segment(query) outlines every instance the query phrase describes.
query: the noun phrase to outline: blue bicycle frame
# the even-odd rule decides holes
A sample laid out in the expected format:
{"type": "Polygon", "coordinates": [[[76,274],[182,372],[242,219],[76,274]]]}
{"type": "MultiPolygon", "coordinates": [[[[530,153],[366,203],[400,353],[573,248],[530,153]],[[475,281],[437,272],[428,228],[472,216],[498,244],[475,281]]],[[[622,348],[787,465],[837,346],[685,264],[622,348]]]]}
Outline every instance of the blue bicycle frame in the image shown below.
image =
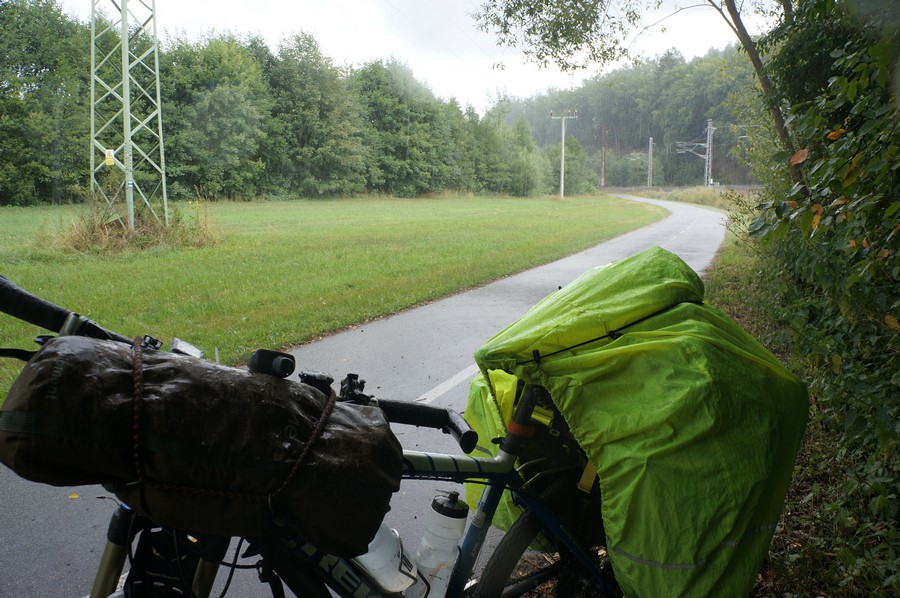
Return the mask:
{"type": "MultiPolygon", "coordinates": [[[[515,457],[502,450],[492,459],[437,453],[403,451],[404,473],[402,478],[413,480],[441,480],[462,483],[468,481],[485,481],[487,485],[467,527],[446,596],[456,597],[462,594],[469,579],[504,491],[508,489],[515,491],[522,487],[523,481],[515,467],[515,457]]],[[[382,596],[383,592],[375,582],[368,579],[354,562],[321,552],[296,535],[290,534],[283,539],[283,546],[295,557],[315,567],[328,586],[343,595],[355,598],[382,596]]],[[[546,533],[553,542],[571,552],[601,584],[607,580],[582,546],[568,531],[554,511],[537,498],[520,492],[517,497],[524,508],[533,510],[542,522],[546,533]]]]}

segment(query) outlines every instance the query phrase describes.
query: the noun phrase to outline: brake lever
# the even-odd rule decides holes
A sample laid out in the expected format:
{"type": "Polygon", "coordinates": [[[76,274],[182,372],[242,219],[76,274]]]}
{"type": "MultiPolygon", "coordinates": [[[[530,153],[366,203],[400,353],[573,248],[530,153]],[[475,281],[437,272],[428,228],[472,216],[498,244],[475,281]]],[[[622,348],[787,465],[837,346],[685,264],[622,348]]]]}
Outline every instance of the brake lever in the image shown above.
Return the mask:
{"type": "Polygon", "coordinates": [[[365,380],[360,379],[357,374],[349,373],[341,382],[339,400],[342,402],[349,402],[360,405],[369,405],[373,397],[363,393],[365,386],[365,380]]]}

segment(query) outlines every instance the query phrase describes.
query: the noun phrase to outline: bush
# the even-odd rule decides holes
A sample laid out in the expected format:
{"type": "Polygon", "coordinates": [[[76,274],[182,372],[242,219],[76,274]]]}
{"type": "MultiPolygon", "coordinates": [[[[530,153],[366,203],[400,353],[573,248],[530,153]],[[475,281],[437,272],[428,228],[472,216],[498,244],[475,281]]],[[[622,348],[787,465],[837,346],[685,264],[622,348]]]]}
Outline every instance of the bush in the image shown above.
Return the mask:
{"type": "MultiPolygon", "coordinates": [[[[784,554],[790,566],[813,574],[831,593],[884,595],[900,593],[897,516],[900,505],[900,466],[896,457],[900,448],[900,365],[898,359],[900,264],[898,257],[900,234],[900,179],[900,123],[890,84],[900,42],[898,31],[884,33],[846,21],[841,26],[852,32],[829,54],[827,71],[808,97],[791,107],[789,119],[798,150],[793,156],[782,154],[777,159],[796,168],[801,180],[784,196],[774,184],[760,206],[762,211],[750,225],[751,235],[764,240],[784,324],[793,332],[795,353],[805,367],[805,376],[814,399],[811,430],[818,430],[818,437],[809,439],[811,450],[797,477],[804,482],[802,497],[795,508],[803,538],[784,554]]],[[[814,28],[821,22],[841,18],[841,13],[808,2],[793,29],[814,28]]],[[[792,45],[782,44],[783,55],[772,66],[793,64],[792,45]]],[[[790,89],[799,95],[805,88],[790,89]]],[[[790,27],[778,35],[790,35],[790,27]]]]}

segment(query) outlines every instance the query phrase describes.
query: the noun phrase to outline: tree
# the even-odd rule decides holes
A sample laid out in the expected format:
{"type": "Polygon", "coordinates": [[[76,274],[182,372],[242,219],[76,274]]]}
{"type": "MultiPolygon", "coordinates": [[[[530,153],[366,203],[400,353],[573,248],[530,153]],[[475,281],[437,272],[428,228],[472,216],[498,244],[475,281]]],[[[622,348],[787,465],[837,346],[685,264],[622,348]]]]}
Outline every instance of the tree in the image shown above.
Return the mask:
{"type": "Polygon", "coordinates": [[[511,187],[511,175],[509,171],[509,163],[503,159],[503,143],[502,134],[503,126],[501,122],[495,121],[487,116],[481,119],[473,114],[469,120],[473,129],[473,135],[476,141],[475,164],[475,172],[479,187],[478,191],[488,191],[501,194],[511,187]]]}
{"type": "Polygon", "coordinates": [[[191,123],[191,127],[176,136],[184,155],[190,156],[190,161],[176,170],[190,186],[203,196],[211,198],[224,197],[229,198],[254,196],[259,190],[259,178],[265,166],[255,151],[264,133],[263,115],[247,98],[239,86],[231,84],[221,84],[193,95],[194,104],[186,108],[184,113],[191,123]]]}
{"type": "MultiPolygon", "coordinates": [[[[575,136],[567,136],[566,141],[565,164],[565,195],[572,195],[584,194],[596,191],[598,178],[595,172],[588,167],[585,153],[583,147],[575,136]]],[[[560,174],[561,144],[557,143],[546,150],[545,157],[545,192],[550,193],[559,193],[560,174]]],[[[646,180],[646,159],[644,163],[644,180],[646,180]]]]}
{"type": "Polygon", "coordinates": [[[161,74],[168,173],[173,182],[173,196],[200,193],[208,197],[248,197],[260,193],[265,164],[261,152],[266,133],[264,122],[270,111],[271,102],[259,62],[249,48],[233,36],[219,36],[193,44],[183,40],[176,40],[173,47],[163,54],[161,61],[161,74]]]}
{"type": "Polygon", "coordinates": [[[521,117],[514,128],[503,127],[503,148],[502,157],[507,166],[506,170],[509,175],[506,185],[501,191],[515,196],[524,197],[536,194],[542,191],[544,174],[546,167],[546,162],[534,143],[527,121],[521,117]]]}
{"type": "Polygon", "coordinates": [[[317,43],[311,35],[303,33],[284,40],[279,48],[277,58],[273,58],[264,71],[274,102],[269,129],[270,141],[277,149],[269,154],[269,166],[273,179],[285,189],[307,197],[346,195],[361,192],[364,187],[364,157],[360,129],[359,109],[342,75],[321,52],[317,43]]]}
{"type": "Polygon", "coordinates": [[[441,115],[438,121],[441,131],[441,140],[438,146],[441,156],[441,160],[446,164],[445,175],[441,185],[445,188],[463,192],[477,190],[478,184],[475,173],[475,155],[477,150],[474,132],[471,122],[473,117],[477,121],[478,117],[471,105],[463,112],[456,100],[441,104],[441,115]]]}
{"type": "Polygon", "coordinates": [[[79,184],[88,177],[89,119],[89,65],[88,60],[89,34],[86,26],[65,16],[56,3],[49,0],[10,0],[0,4],[0,205],[37,203],[49,197],[56,203],[77,197],[79,184]]]}
{"type": "Polygon", "coordinates": [[[367,188],[371,191],[387,193],[403,197],[408,197],[440,189],[438,183],[443,177],[446,164],[440,160],[435,125],[439,117],[438,102],[430,91],[416,80],[408,67],[398,62],[373,61],[352,74],[352,83],[360,98],[364,127],[364,142],[368,150],[367,165],[367,188]]]}
{"type": "Polygon", "coordinates": [[[619,186],[632,187],[639,187],[646,186],[648,165],[647,161],[647,157],[645,153],[632,153],[622,156],[610,152],[607,156],[606,181],[608,186],[615,187],[619,186]]]}
{"type": "MultiPolygon", "coordinates": [[[[692,155],[677,153],[676,141],[692,141],[705,142],[707,119],[714,119],[717,125],[715,163],[716,179],[730,184],[745,183],[750,180],[749,168],[730,154],[730,150],[739,145],[739,130],[726,126],[726,122],[746,123],[732,114],[731,95],[746,94],[746,89],[753,86],[753,70],[735,46],[723,50],[715,50],[688,62],[676,51],[668,51],[663,56],[627,66],[585,81],[581,87],[572,90],[554,91],[528,99],[511,101],[504,123],[511,124],[524,117],[535,134],[536,143],[543,148],[559,145],[560,123],[547,117],[550,110],[578,109],[579,119],[567,122],[567,137],[577,138],[587,154],[592,156],[600,153],[605,129],[608,155],[646,154],[649,137],[653,137],[655,146],[654,179],[662,184],[695,185],[703,180],[703,161],[692,155]]],[[[635,165],[623,163],[613,168],[618,175],[607,181],[612,186],[615,180],[635,180],[634,184],[646,184],[646,160],[644,176],[636,179],[631,171],[635,165]]]]}
{"type": "Polygon", "coordinates": [[[521,45],[524,53],[540,65],[545,66],[552,62],[566,70],[582,68],[590,63],[601,64],[610,63],[628,54],[623,41],[627,32],[638,23],[642,2],[635,0],[487,0],[475,14],[482,29],[498,35],[501,43],[508,45],[521,45]]]}

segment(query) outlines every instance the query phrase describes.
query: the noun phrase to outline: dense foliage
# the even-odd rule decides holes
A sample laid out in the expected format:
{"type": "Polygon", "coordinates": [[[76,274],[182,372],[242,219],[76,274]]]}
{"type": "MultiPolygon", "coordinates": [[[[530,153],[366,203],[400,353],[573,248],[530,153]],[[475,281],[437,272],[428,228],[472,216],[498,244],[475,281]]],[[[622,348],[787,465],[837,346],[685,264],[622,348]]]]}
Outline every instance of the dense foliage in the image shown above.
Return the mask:
{"type": "Polygon", "coordinates": [[[893,74],[900,52],[900,22],[883,29],[855,18],[844,3],[830,0],[800,1],[793,18],[769,34],[772,79],[785,103],[791,135],[799,151],[778,156],[795,167],[801,178],[787,193],[768,194],[750,231],[763,239],[782,276],[783,307],[796,334],[796,350],[807,358],[809,382],[815,397],[815,414],[839,450],[810,458],[807,474],[816,479],[805,499],[821,507],[831,522],[829,537],[817,537],[801,552],[808,557],[820,550],[835,555],[822,582],[852,592],[890,592],[900,588],[897,517],[900,510],[900,400],[900,367],[898,352],[900,293],[900,121],[893,74]]]}
{"type": "Polygon", "coordinates": [[[90,87],[89,82],[90,61],[89,57],[90,37],[89,29],[66,18],[53,0],[36,0],[29,2],[0,2],[0,204],[46,201],[59,202],[74,195],[80,185],[85,185],[89,173],[88,152],[90,87]]]}
{"type": "MultiPolygon", "coordinates": [[[[497,193],[524,196],[544,191],[548,160],[535,145],[525,122],[508,125],[496,118],[483,119],[471,108],[464,109],[454,100],[439,100],[401,62],[376,60],[357,69],[339,70],[320,50],[313,36],[301,33],[284,40],[274,53],[260,38],[241,39],[233,35],[212,35],[199,41],[170,39],[160,53],[162,107],[169,197],[238,198],[285,194],[314,197],[380,193],[406,197],[445,191],[497,193]]],[[[53,0],[2,0],[0,8],[0,206],[82,200],[89,182],[90,88],[90,27],[65,15],[53,0]]]]}
{"type": "Polygon", "coordinates": [[[640,10],[645,3],[640,0],[544,0],[537,2],[510,0],[483,0],[476,16],[484,30],[495,33],[503,44],[520,45],[525,54],[541,65],[555,63],[566,71],[582,68],[590,64],[611,62],[628,54],[624,41],[625,34],[640,21],[640,10]]]}

